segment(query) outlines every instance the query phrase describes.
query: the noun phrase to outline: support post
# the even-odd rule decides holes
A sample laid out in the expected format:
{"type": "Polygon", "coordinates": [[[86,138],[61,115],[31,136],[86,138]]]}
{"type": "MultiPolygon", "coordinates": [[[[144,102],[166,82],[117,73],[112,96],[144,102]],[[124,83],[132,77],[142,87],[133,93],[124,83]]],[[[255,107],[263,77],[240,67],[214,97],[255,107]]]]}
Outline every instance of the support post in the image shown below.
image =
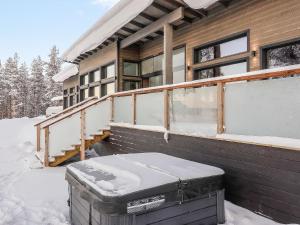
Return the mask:
{"type": "Polygon", "coordinates": [[[85,110],[81,110],[80,112],[81,126],[81,138],[80,155],[80,160],[85,160],[85,153],[86,147],[85,143],[86,135],[86,114],[85,110]]]}
{"type": "Polygon", "coordinates": [[[45,130],[45,145],[44,160],[44,166],[47,167],[49,166],[49,132],[50,134],[49,129],[49,127],[44,128],[45,130]]]}
{"type": "Polygon", "coordinates": [[[134,92],[132,95],[132,124],[135,125],[136,123],[136,95],[134,92]]]}
{"type": "Polygon", "coordinates": [[[114,98],[112,95],[110,99],[111,103],[111,115],[110,122],[113,122],[114,120],[114,98]]]}
{"type": "Polygon", "coordinates": [[[36,136],[37,134],[36,138],[37,150],[37,152],[40,152],[41,147],[40,138],[41,140],[40,136],[41,134],[40,130],[41,128],[39,123],[36,127],[36,136]]]}
{"type": "Polygon", "coordinates": [[[217,84],[217,117],[217,132],[218,134],[222,134],[224,131],[224,83],[221,83],[221,82],[217,84]]]}
{"type": "Polygon", "coordinates": [[[164,128],[167,130],[169,130],[170,126],[170,122],[169,119],[170,121],[169,112],[169,92],[168,90],[164,90],[164,117],[164,128]]]}
{"type": "Polygon", "coordinates": [[[167,24],[164,25],[164,54],[163,73],[163,83],[164,85],[173,83],[173,27],[172,25],[167,23],[167,24]]]}

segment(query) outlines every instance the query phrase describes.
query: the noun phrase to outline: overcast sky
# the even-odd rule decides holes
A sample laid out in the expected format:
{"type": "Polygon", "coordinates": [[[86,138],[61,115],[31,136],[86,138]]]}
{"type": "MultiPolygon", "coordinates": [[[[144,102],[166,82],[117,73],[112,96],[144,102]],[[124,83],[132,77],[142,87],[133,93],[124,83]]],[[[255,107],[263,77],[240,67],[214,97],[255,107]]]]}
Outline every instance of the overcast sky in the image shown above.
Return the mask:
{"type": "Polygon", "coordinates": [[[0,60],[4,63],[6,59],[14,54],[14,52],[18,52],[21,58],[25,60],[29,64],[34,57],[41,55],[44,59],[49,54],[49,50],[53,45],[57,45],[61,53],[69,47],[83,33],[91,26],[111,7],[119,0],[6,0],[1,2],[0,13],[0,60]]]}

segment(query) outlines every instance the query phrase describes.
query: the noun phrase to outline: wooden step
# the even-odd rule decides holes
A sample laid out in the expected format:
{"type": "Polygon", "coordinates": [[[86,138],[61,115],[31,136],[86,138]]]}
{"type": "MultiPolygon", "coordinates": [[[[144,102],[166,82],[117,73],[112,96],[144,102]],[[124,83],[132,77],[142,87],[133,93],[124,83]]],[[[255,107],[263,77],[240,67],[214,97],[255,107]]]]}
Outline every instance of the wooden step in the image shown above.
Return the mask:
{"type": "MultiPolygon", "coordinates": [[[[79,144],[72,145],[73,148],[69,150],[64,150],[64,155],[54,157],[54,161],[50,162],[49,166],[51,167],[55,167],[59,165],[69,159],[79,154],[80,152],[81,145],[80,144],[79,144]]],[[[101,133],[103,134],[96,134],[92,135],[92,139],[85,140],[85,144],[86,150],[93,146],[95,144],[104,140],[110,136],[111,134],[111,132],[107,130],[106,130],[101,133]]]]}

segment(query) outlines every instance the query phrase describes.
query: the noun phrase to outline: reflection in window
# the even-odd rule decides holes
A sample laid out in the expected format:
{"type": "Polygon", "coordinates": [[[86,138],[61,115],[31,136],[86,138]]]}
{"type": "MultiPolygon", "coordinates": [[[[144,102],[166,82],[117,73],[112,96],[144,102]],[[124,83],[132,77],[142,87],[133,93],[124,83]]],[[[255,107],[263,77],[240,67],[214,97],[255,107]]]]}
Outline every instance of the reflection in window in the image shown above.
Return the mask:
{"type": "Polygon", "coordinates": [[[124,84],[123,88],[124,86],[124,91],[134,90],[139,88],[139,82],[137,81],[124,81],[123,86],[124,84]]]}
{"type": "Polygon", "coordinates": [[[138,76],[139,74],[139,70],[138,63],[128,62],[124,62],[124,75],[134,76],[138,76]]]}
{"type": "Polygon", "coordinates": [[[185,82],[185,48],[181,48],[173,51],[173,82],[174,84],[177,83],[185,82]]]}
{"type": "Polygon", "coordinates": [[[101,95],[102,97],[106,95],[109,95],[115,93],[115,82],[113,82],[111,83],[103,84],[101,87],[101,95]]]}
{"type": "Polygon", "coordinates": [[[239,62],[221,66],[217,66],[209,68],[201,69],[196,70],[194,74],[194,79],[203,79],[215,77],[220,76],[224,76],[240,74],[245,73],[248,71],[248,66],[246,61],[241,61],[243,62],[239,62]]]}
{"type": "Polygon", "coordinates": [[[74,95],[70,96],[69,101],[69,105],[70,107],[74,105],[74,96],[72,96],[74,95]]]}
{"type": "Polygon", "coordinates": [[[99,99],[100,95],[100,86],[95,86],[94,89],[94,96],[98,97],[99,99]]]}
{"type": "Polygon", "coordinates": [[[243,34],[229,40],[222,41],[211,44],[204,47],[202,47],[195,49],[195,63],[200,63],[215,59],[217,58],[224,57],[240,53],[247,52],[248,50],[248,38],[247,34],[243,34]]]}
{"type": "Polygon", "coordinates": [[[159,86],[163,84],[163,79],[162,75],[158,75],[160,76],[154,76],[149,78],[149,87],[159,86]]]}
{"type": "Polygon", "coordinates": [[[64,109],[68,108],[68,97],[64,97],[63,102],[63,107],[64,109]]]}
{"type": "Polygon", "coordinates": [[[90,87],[89,90],[89,97],[93,97],[94,95],[94,87],[90,87]]]}
{"type": "Polygon", "coordinates": [[[89,83],[89,79],[88,75],[83,75],[81,76],[80,77],[80,85],[87,85],[89,83]]]}
{"type": "Polygon", "coordinates": [[[142,67],[142,75],[149,74],[154,72],[153,58],[152,58],[142,61],[141,65],[142,67]]]}
{"type": "Polygon", "coordinates": [[[115,64],[112,64],[104,67],[102,67],[103,73],[103,77],[102,77],[103,79],[108,78],[115,77],[115,64]]]}
{"type": "Polygon", "coordinates": [[[94,70],[94,80],[95,82],[100,81],[101,77],[101,75],[100,70],[96,70],[95,72],[94,70]]]}
{"type": "Polygon", "coordinates": [[[284,46],[270,48],[265,50],[267,68],[273,68],[287,66],[291,65],[300,64],[300,41],[288,44],[284,46]]]}
{"type": "Polygon", "coordinates": [[[154,63],[153,61],[154,65],[154,72],[161,71],[162,71],[163,67],[162,69],[163,61],[163,55],[159,55],[155,57],[154,58],[154,63]]]}

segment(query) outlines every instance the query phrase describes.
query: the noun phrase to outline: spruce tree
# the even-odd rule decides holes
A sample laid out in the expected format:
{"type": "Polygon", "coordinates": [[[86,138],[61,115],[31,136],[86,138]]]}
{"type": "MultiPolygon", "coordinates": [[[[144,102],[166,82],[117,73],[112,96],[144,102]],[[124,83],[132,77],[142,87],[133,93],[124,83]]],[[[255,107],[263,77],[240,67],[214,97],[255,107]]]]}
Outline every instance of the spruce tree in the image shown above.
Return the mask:
{"type": "Polygon", "coordinates": [[[17,95],[16,99],[18,103],[17,106],[17,117],[23,117],[28,116],[29,96],[29,74],[28,69],[26,63],[22,63],[19,69],[18,76],[18,78],[15,82],[16,89],[18,94],[17,95]]]}
{"type": "Polygon", "coordinates": [[[4,119],[5,117],[5,98],[4,89],[5,85],[4,78],[4,69],[0,60],[0,119],[4,119]]]}

